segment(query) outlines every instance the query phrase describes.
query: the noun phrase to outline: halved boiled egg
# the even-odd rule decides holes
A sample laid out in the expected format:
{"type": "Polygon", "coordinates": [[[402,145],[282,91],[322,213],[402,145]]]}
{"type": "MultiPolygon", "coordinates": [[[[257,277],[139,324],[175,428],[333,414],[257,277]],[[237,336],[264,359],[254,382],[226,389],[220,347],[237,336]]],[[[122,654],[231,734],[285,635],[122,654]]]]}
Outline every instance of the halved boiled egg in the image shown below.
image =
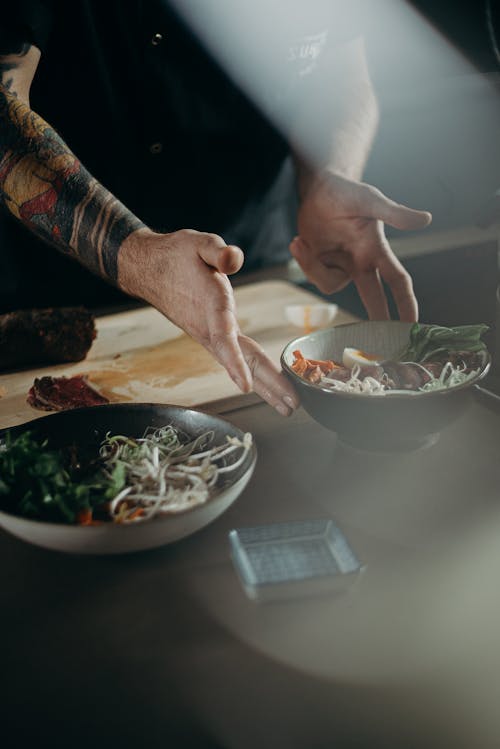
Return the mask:
{"type": "Polygon", "coordinates": [[[345,347],[343,352],[342,361],[344,366],[351,369],[355,366],[363,367],[379,365],[382,360],[381,356],[369,353],[353,348],[349,348],[345,347]]]}

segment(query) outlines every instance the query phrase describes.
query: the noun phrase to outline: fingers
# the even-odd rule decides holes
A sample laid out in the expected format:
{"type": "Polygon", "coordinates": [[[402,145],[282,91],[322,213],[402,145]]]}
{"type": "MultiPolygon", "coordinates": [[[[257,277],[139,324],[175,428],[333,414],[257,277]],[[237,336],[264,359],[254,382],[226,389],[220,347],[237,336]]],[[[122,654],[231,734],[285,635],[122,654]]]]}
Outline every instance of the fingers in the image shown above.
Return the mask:
{"type": "Polygon", "coordinates": [[[238,271],[243,263],[243,253],[238,247],[225,244],[220,236],[205,234],[200,237],[198,248],[198,255],[205,264],[218,272],[212,279],[212,293],[207,295],[206,320],[209,338],[207,347],[243,392],[248,392],[252,389],[281,414],[288,417],[299,404],[298,399],[292,385],[261,349],[256,342],[240,333],[237,321],[233,293],[229,282],[225,276],[238,271]]]}
{"type": "Polygon", "coordinates": [[[240,270],[244,261],[244,252],[238,247],[233,245],[229,245],[222,249],[219,255],[219,263],[217,267],[219,271],[228,275],[232,275],[240,270]]]}
{"type": "Polygon", "coordinates": [[[347,253],[337,250],[315,254],[302,238],[296,237],[290,245],[290,250],[306,275],[323,293],[330,294],[340,290],[353,280],[370,319],[375,320],[385,320],[390,318],[386,294],[382,282],[382,278],[389,287],[398,311],[399,318],[403,321],[412,322],[418,320],[418,303],[414,293],[411,277],[393,253],[383,231],[383,225],[381,221],[373,223],[373,233],[368,243],[365,239],[359,242],[356,255],[352,255],[349,269],[340,266],[348,263],[347,253]]]}
{"type": "Polygon", "coordinates": [[[379,219],[395,228],[403,230],[415,230],[424,228],[430,224],[432,220],[432,216],[430,212],[413,209],[397,203],[386,196],[379,190],[370,186],[369,191],[368,209],[366,215],[372,218],[379,219]]]}
{"type": "Polygon", "coordinates": [[[349,273],[337,264],[336,259],[338,255],[338,251],[327,252],[320,254],[313,251],[301,237],[295,237],[289,245],[290,252],[297,261],[302,270],[308,279],[315,284],[320,291],[325,294],[330,294],[341,290],[347,286],[351,279],[349,273]]]}
{"type": "Polygon", "coordinates": [[[198,251],[199,256],[207,265],[224,274],[229,275],[236,273],[242,267],[244,260],[244,255],[241,249],[234,245],[226,245],[223,239],[217,235],[205,234],[199,234],[198,251]]]}
{"type": "Polygon", "coordinates": [[[208,349],[222,366],[226,369],[231,378],[236,384],[242,392],[247,393],[252,390],[252,375],[241,352],[238,342],[238,335],[234,333],[221,335],[217,334],[211,335],[208,349]]]}
{"type": "Polygon", "coordinates": [[[380,274],[389,287],[393,298],[397,308],[400,320],[406,322],[416,322],[418,319],[418,303],[413,288],[412,278],[389,248],[389,253],[381,259],[379,266],[380,274]]]}
{"type": "Polygon", "coordinates": [[[301,235],[290,242],[290,251],[308,278],[325,294],[331,294],[342,289],[353,279],[370,319],[388,319],[390,315],[383,281],[389,286],[401,320],[415,322],[418,318],[418,306],[413,290],[411,278],[393,253],[385,236],[383,226],[385,222],[399,229],[415,230],[426,226],[433,220],[430,213],[413,209],[395,202],[371,185],[334,180],[332,191],[326,192],[319,212],[315,202],[306,200],[301,207],[298,224],[301,235]]]}
{"type": "Polygon", "coordinates": [[[385,235],[383,221],[375,221],[373,225],[373,232],[369,241],[365,247],[361,246],[361,254],[368,266],[353,274],[353,279],[367,311],[370,319],[390,319],[386,295],[381,280],[385,282],[389,288],[398,311],[398,315],[401,320],[407,322],[415,322],[418,318],[418,303],[413,290],[412,279],[393,252],[385,235]]]}
{"type": "Polygon", "coordinates": [[[387,300],[380,277],[379,271],[375,269],[357,274],[354,279],[359,295],[368,314],[370,320],[388,320],[390,317],[387,300]]]}
{"type": "Polygon", "coordinates": [[[260,346],[252,339],[243,335],[239,335],[239,344],[252,374],[254,391],[264,400],[276,409],[282,416],[289,416],[299,405],[299,399],[291,383],[279,369],[268,357],[260,346]]]}
{"type": "Polygon", "coordinates": [[[353,278],[370,320],[386,320],[390,318],[386,295],[381,280],[382,278],[388,286],[397,308],[399,319],[406,322],[416,322],[418,318],[418,303],[414,293],[411,277],[393,254],[386,240],[387,248],[387,254],[381,257],[377,269],[357,273],[353,278]]]}
{"type": "Polygon", "coordinates": [[[243,392],[250,392],[252,389],[282,415],[287,417],[299,404],[299,400],[291,384],[255,341],[241,334],[236,318],[234,300],[229,282],[225,279],[227,286],[221,294],[220,288],[217,296],[219,300],[217,304],[209,305],[205,312],[209,338],[206,347],[229,374],[233,380],[243,392]]]}
{"type": "Polygon", "coordinates": [[[221,237],[215,234],[199,233],[197,237],[197,252],[200,259],[209,267],[221,274],[208,279],[211,287],[203,300],[208,336],[207,347],[217,360],[226,369],[233,380],[243,392],[249,392],[252,388],[252,376],[238,343],[239,328],[237,320],[232,289],[225,276],[238,271],[243,263],[244,255],[240,248],[233,245],[227,245],[221,237]]]}
{"type": "Polygon", "coordinates": [[[243,392],[250,392],[252,388],[252,375],[239,345],[238,338],[240,332],[236,317],[234,300],[229,283],[226,278],[227,288],[215,290],[218,292],[205,300],[205,312],[209,339],[206,346],[216,359],[227,371],[233,380],[243,392]]]}

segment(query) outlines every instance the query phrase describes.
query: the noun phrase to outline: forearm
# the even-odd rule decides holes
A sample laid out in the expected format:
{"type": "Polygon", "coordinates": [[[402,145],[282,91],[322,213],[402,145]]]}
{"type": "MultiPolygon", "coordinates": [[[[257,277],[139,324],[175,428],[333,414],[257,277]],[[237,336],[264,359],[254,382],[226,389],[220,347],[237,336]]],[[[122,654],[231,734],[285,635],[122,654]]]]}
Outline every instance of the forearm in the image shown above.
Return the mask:
{"type": "Polygon", "coordinates": [[[65,253],[69,254],[91,270],[113,282],[118,280],[118,253],[122,243],[130,234],[144,225],[88,172],[57,133],[19,97],[5,86],[0,86],[0,200],[7,209],[30,230],[65,253]]]}
{"type": "Polygon", "coordinates": [[[312,179],[325,170],[347,179],[359,181],[362,177],[378,126],[378,105],[367,68],[362,39],[354,41],[338,54],[325,66],[312,91],[310,101],[306,103],[292,130],[291,136],[300,192],[306,191],[312,179]]]}

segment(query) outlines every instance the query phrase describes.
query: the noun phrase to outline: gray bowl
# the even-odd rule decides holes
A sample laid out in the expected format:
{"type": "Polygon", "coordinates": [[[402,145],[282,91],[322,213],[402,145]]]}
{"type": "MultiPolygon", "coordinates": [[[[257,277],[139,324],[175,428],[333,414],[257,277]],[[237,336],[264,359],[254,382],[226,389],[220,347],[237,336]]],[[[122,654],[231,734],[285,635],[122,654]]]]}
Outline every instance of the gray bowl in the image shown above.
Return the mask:
{"type": "MultiPolygon", "coordinates": [[[[139,524],[123,525],[107,523],[97,526],[80,526],[34,520],[0,511],[0,527],[27,542],[53,550],[83,554],[115,554],[145,550],[169,544],[197,532],[222,514],[239,496],[251,478],[258,457],[254,443],[243,463],[217,485],[213,494],[205,504],[194,506],[176,514],[154,518],[139,524]]],[[[47,439],[50,448],[55,449],[72,444],[94,455],[107,432],[140,438],[148,427],[158,428],[170,423],[190,439],[209,431],[214,433],[213,445],[223,443],[227,436],[243,438],[244,433],[229,422],[219,417],[194,409],[161,404],[132,403],[103,405],[58,412],[6,430],[0,430],[0,440],[9,431],[15,437],[27,430],[42,439],[47,439]]]]}
{"type": "Polygon", "coordinates": [[[485,350],[481,370],[473,381],[448,389],[416,394],[392,394],[388,396],[375,396],[338,392],[306,382],[291,369],[294,350],[299,349],[306,358],[341,360],[344,347],[351,347],[379,354],[385,359],[396,358],[407,344],[412,324],[396,321],[372,321],[343,325],[318,331],[295,339],[288,343],[281,355],[281,363],[283,370],[295,386],[304,408],[316,421],[336,433],[342,442],[365,449],[385,451],[414,449],[434,441],[436,436],[462,413],[471,398],[473,384],[486,375],[490,366],[490,356],[485,350]]]}

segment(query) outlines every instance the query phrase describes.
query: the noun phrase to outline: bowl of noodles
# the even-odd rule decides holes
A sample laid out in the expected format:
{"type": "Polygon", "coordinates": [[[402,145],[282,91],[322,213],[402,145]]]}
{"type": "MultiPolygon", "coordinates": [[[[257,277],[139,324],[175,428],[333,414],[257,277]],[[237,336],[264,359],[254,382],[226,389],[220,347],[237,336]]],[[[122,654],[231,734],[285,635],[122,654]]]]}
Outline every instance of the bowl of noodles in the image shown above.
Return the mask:
{"type": "Polygon", "coordinates": [[[338,326],[299,337],[288,343],[281,355],[281,366],[297,390],[303,407],[318,423],[336,432],[341,442],[367,450],[393,451],[413,449],[434,442],[441,431],[458,418],[469,402],[474,385],[486,375],[490,366],[491,358],[481,337],[489,329],[484,325],[473,325],[448,328],[442,326],[394,321],[370,321],[338,326]]]}
{"type": "Polygon", "coordinates": [[[256,462],[256,449],[252,437],[222,418],[194,409],[159,404],[123,403],[81,408],[58,412],[0,432],[0,527],[23,540],[53,550],[83,554],[117,554],[155,548],[178,540],[197,532],[221,515],[239,496],[251,478],[256,462]]]}

